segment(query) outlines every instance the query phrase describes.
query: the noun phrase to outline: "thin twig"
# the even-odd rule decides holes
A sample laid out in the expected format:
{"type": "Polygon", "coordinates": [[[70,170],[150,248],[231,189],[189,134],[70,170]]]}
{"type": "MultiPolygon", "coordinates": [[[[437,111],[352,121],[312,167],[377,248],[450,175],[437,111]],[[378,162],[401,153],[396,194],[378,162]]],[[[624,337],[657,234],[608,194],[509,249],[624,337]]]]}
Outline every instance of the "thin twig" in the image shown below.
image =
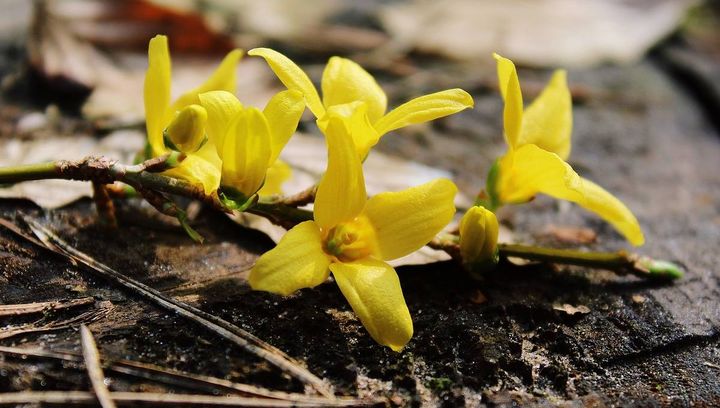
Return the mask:
{"type": "Polygon", "coordinates": [[[23,304],[0,305],[0,317],[17,316],[28,314],[32,314],[52,310],[58,310],[93,304],[96,300],[92,297],[85,297],[83,298],[66,300],[64,301],[60,300],[56,301],[38,302],[23,304]]]}
{"type": "Polygon", "coordinates": [[[310,385],[319,393],[328,398],[334,398],[326,383],[293,360],[283,352],[235,325],[187,304],[166,296],[160,292],[138,281],[128,277],[105,265],[71,246],[49,230],[37,222],[29,218],[25,218],[32,231],[45,246],[55,252],[84,264],[104,278],[123,286],[138,295],[165,309],[175,313],[204,327],[229,340],[249,352],[267,361],[306,384],[310,385]]]}
{"type": "Polygon", "coordinates": [[[274,197],[267,203],[274,203],[281,204],[292,207],[301,207],[314,202],[317,191],[318,186],[316,184],[298,193],[291,196],[286,197],[282,196],[274,197]]]}
{"type": "MultiPolygon", "coordinates": [[[[359,404],[363,402],[355,399],[329,399],[322,397],[314,397],[303,394],[269,390],[264,388],[243,383],[239,383],[215,377],[207,376],[185,372],[136,361],[102,359],[106,371],[122,374],[157,382],[176,387],[183,387],[196,392],[207,392],[216,394],[225,393],[235,393],[243,395],[268,398],[292,402],[314,404],[318,406],[334,406],[339,403],[350,404],[359,404]]],[[[83,357],[77,353],[66,351],[51,351],[47,350],[0,346],[0,352],[10,356],[43,358],[53,360],[79,363],[83,362],[83,357]]]]}
{"type": "Polygon", "coordinates": [[[85,365],[94,392],[102,408],[117,408],[110,395],[110,392],[105,383],[105,376],[102,370],[99,352],[92,334],[85,324],[80,325],[81,343],[85,365]]]}
{"type": "Polygon", "coordinates": [[[42,326],[38,326],[41,321],[14,327],[7,327],[0,330],[0,339],[7,339],[22,334],[53,331],[66,329],[75,327],[79,324],[95,321],[107,313],[107,309],[102,309],[98,310],[92,310],[65,320],[48,323],[42,326]]]}
{"type": "MultiPolygon", "coordinates": [[[[139,404],[153,404],[150,406],[173,407],[194,407],[199,406],[232,407],[313,407],[318,405],[311,403],[299,403],[259,398],[254,398],[234,396],[214,396],[186,394],[145,393],[127,392],[110,392],[111,398],[120,405],[127,406],[135,406],[139,404]]],[[[25,391],[13,393],[0,393],[0,405],[44,404],[67,405],[71,406],[78,405],[95,405],[97,401],[93,393],[82,391],[25,391]]],[[[334,406],[340,407],[357,406],[374,406],[383,404],[385,400],[377,400],[373,401],[356,401],[352,404],[347,404],[339,400],[334,406]]]]}
{"type": "Polygon", "coordinates": [[[8,220],[0,217],[0,225],[6,228],[18,236],[35,245],[42,248],[46,248],[45,245],[34,237],[28,234],[15,224],[8,220]]]}

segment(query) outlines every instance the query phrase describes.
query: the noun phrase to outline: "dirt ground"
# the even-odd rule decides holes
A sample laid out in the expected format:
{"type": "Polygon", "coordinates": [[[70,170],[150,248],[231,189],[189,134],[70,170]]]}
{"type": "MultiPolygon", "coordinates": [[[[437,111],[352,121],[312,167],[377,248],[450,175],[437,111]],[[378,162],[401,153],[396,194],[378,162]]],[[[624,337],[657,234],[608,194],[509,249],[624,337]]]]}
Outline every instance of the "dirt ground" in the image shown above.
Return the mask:
{"type": "MultiPolygon", "coordinates": [[[[397,269],[415,326],[415,335],[404,351],[399,354],[373,343],[332,281],[286,298],[250,290],[245,278],[256,257],[273,245],[263,233],[239,227],[223,215],[204,209],[192,223],[207,241],[195,245],[178,227],[156,216],[152,210],[132,200],[117,202],[121,227],[113,232],[100,225],[91,200],[81,200],[58,210],[44,211],[27,200],[0,199],[0,216],[15,222],[20,215],[33,217],[100,261],[167,294],[238,325],[304,363],[309,370],[328,381],[339,396],[386,397],[389,405],[546,406],[716,406],[720,404],[720,181],[720,141],[705,100],[697,97],[697,88],[680,79],[671,58],[659,51],[635,66],[570,71],[570,84],[583,92],[576,100],[572,164],[580,173],[612,191],[636,213],[648,239],[640,253],[680,263],[687,275],[677,283],[661,284],[582,268],[504,265],[479,283],[470,279],[451,261],[397,269]],[[564,304],[588,308],[572,315],[558,308],[564,304]]],[[[138,361],[288,391],[303,391],[303,385],[264,362],[200,327],[168,313],[79,267],[0,228],[0,304],[10,304],[92,297],[94,302],[68,310],[0,318],[5,335],[10,326],[33,322],[36,327],[81,316],[67,328],[0,336],[0,345],[79,351],[79,321],[89,324],[104,358],[138,361]]],[[[429,75],[423,84],[403,85],[391,95],[396,102],[454,80],[452,86],[465,87],[475,98],[477,108],[427,126],[409,128],[383,138],[378,150],[452,171],[461,190],[471,197],[481,186],[491,160],[503,151],[500,96],[476,80],[493,74],[437,62],[426,67],[430,74],[444,70],[458,75],[429,75]]],[[[582,227],[597,232],[597,241],[586,245],[589,249],[623,249],[626,244],[604,223],[577,208],[541,197],[528,206],[504,208],[500,217],[520,242],[564,246],[548,228],[582,227]]],[[[0,390],[89,390],[90,383],[81,365],[0,354],[0,390]]],[[[182,388],[120,375],[109,375],[111,390],[189,392],[182,388]]],[[[550,73],[522,70],[521,83],[540,85],[550,73]]]]}

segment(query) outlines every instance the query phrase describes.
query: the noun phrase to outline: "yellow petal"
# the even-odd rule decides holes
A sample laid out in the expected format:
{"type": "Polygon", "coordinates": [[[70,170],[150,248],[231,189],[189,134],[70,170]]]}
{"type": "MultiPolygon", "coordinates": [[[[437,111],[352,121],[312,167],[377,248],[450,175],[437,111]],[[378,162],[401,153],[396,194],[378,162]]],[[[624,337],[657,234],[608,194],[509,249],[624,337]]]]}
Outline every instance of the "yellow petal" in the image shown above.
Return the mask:
{"type": "Polygon", "coordinates": [[[148,68],[146,72],[144,84],[144,101],[146,120],[146,128],[148,136],[148,141],[152,149],[153,156],[161,155],[166,151],[163,140],[163,131],[169,120],[169,111],[171,92],[171,65],[167,37],[162,35],[157,35],[150,40],[148,50],[148,68]]]}
{"type": "Polygon", "coordinates": [[[280,53],[274,50],[266,48],[256,48],[249,51],[247,55],[263,57],[270,67],[283,84],[289,89],[301,92],[304,96],[308,107],[318,119],[325,114],[325,110],[316,89],[305,72],[287,57],[280,53]]]}
{"type": "Polygon", "coordinates": [[[201,105],[206,109],[208,116],[208,122],[206,128],[206,132],[209,140],[215,144],[220,154],[223,152],[225,135],[227,134],[229,125],[242,109],[242,105],[235,95],[227,91],[219,90],[199,94],[199,100],[201,105]]]}
{"type": "Polygon", "coordinates": [[[274,161],[267,171],[264,184],[258,192],[260,196],[278,195],[283,193],[282,188],[282,184],[290,178],[292,174],[292,170],[290,166],[282,160],[279,159],[274,161]]]}
{"type": "Polygon", "coordinates": [[[267,252],[260,257],[252,269],[249,276],[249,282],[253,290],[266,291],[286,296],[300,289],[314,287],[324,282],[328,277],[330,260],[322,249],[321,234],[317,225],[312,221],[307,221],[297,225],[287,232],[274,249],[267,252]]]}
{"type": "Polygon", "coordinates": [[[505,103],[503,116],[504,124],[504,133],[507,143],[510,148],[520,147],[518,145],[522,123],[523,111],[523,100],[516,69],[512,61],[497,54],[494,54],[497,64],[497,71],[500,90],[505,103]]]}
{"type": "Polygon", "coordinates": [[[205,140],[205,130],[207,122],[207,112],[201,105],[191,104],[179,111],[176,116],[168,126],[166,130],[167,137],[180,151],[188,153],[194,152],[205,140]]]}
{"type": "Polygon", "coordinates": [[[171,108],[172,113],[190,104],[199,104],[200,102],[198,95],[207,92],[218,90],[223,90],[232,93],[236,92],[236,71],[238,63],[243,54],[241,50],[235,49],[228,54],[213,73],[207,81],[198,87],[180,96],[173,104],[171,108]]]}
{"type": "Polygon", "coordinates": [[[255,194],[262,185],[268,167],[271,154],[270,144],[271,140],[269,126],[263,114],[257,109],[250,107],[241,112],[229,126],[229,131],[225,138],[222,154],[223,160],[223,179],[222,184],[237,189],[247,197],[255,194]]]}
{"type": "Polygon", "coordinates": [[[571,146],[572,116],[572,106],[571,95],[567,85],[566,74],[565,70],[557,70],[543,91],[524,112],[522,119],[522,127],[519,144],[535,144],[547,151],[553,152],[565,160],[569,157],[571,146]]]}
{"type": "Polygon", "coordinates": [[[643,232],[636,218],[630,210],[618,199],[600,186],[589,180],[582,178],[580,179],[581,185],[580,190],[584,196],[584,201],[577,203],[584,208],[597,214],[616,228],[632,245],[637,246],[643,245],[645,241],[643,232]]]}
{"type": "Polygon", "coordinates": [[[379,141],[379,135],[371,124],[367,114],[367,103],[360,101],[356,101],[347,104],[335,105],[329,108],[325,116],[317,120],[318,127],[325,133],[327,126],[330,117],[337,117],[345,121],[347,127],[352,137],[357,152],[362,162],[371,149],[379,141]]]}
{"type": "Polygon", "coordinates": [[[527,201],[539,192],[560,199],[571,201],[596,214],[612,225],[634,245],[638,246],[644,243],[643,233],[636,218],[626,206],[611,194],[594,183],[581,177],[565,162],[557,155],[531,144],[525,145],[503,157],[500,162],[500,173],[497,187],[501,202],[514,203],[527,201]]]}
{"type": "Polygon", "coordinates": [[[197,185],[202,185],[205,194],[209,195],[218,189],[220,184],[222,163],[217,153],[216,148],[211,142],[207,142],[195,153],[188,154],[186,158],[178,166],[163,173],[168,176],[183,179],[197,185]]]}
{"type": "Polygon", "coordinates": [[[451,89],[426,95],[413,99],[397,107],[375,122],[374,126],[380,136],[393,130],[410,125],[429,121],[456,113],[468,108],[473,107],[474,103],[472,97],[468,93],[461,89],[451,89]]]}
{"type": "Polygon", "coordinates": [[[360,214],[365,204],[367,197],[361,163],[345,120],[333,115],[328,121],[325,133],[328,150],[328,163],[326,171],[319,184],[314,205],[314,216],[315,220],[321,228],[330,228],[342,222],[351,220],[360,214]]]}
{"type": "Polygon", "coordinates": [[[367,72],[358,64],[348,59],[339,57],[331,57],[324,70],[321,83],[323,98],[323,103],[326,108],[333,106],[358,101],[367,103],[368,115],[371,122],[377,121],[385,112],[387,104],[387,97],[372,75],[367,72]]]}
{"type": "Polygon", "coordinates": [[[361,321],[364,326],[375,341],[396,351],[400,351],[413,336],[413,326],[411,317],[404,299],[398,276],[394,269],[384,262],[368,258],[363,260],[347,263],[332,263],[330,268],[340,289],[361,321]]]}
{"type": "Polygon", "coordinates": [[[269,124],[272,137],[272,155],[269,162],[274,162],[297,128],[299,120],[305,108],[305,101],[303,95],[299,91],[291,90],[287,90],[278,93],[271,98],[264,109],[263,112],[269,124]]]}
{"type": "Polygon", "coordinates": [[[389,260],[401,257],[413,252],[426,244],[451,221],[455,212],[454,197],[458,188],[450,181],[446,179],[438,179],[427,183],[398,192],[381,193],[370,198],[364,210],[364,214],[368,217],[376,232],[378,248],[382,259],[389,260]]]}
{"type": "Polygon", "coordinates": [[[486,262],[492,260],[496,252],[499,230],[498,222],[494,213],[481,206],[473,206],[464,214],[459,226],[460,246],[461,255],[464,263],[469,264],[486,262]]]}

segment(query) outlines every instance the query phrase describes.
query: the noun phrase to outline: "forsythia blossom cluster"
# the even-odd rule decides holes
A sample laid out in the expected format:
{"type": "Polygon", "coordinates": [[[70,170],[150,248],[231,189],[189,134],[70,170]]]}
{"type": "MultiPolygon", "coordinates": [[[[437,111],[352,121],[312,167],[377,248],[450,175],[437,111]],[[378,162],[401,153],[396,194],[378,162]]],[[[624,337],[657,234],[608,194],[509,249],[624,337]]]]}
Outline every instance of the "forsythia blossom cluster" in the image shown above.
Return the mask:
{"type": "MultiPolygon", "coordinates": [[[[454,198],[458,188],[448,179],[440,179],[401,191],[367,196],[362,165],[369,152],[384,134],[405,126],[437,119],[473,107],[472,96],[460,89],[451,89],[415,98],[387,112],[387,97],[374,78],[355,62],[337,56],[329,59],[321,78],[322,97],[305,72],[284,55],[265,47],[252,50],[247,54],[262,57],[287,89],[274,95],[263,110],[243,105],[233,94],[236,85],[235,68],[242,54],[239,50],[230,52],[206,83],[170,102],[170,61],[166,36],[157,36],[149,42],[149,66],[144,87],[148,141],[147,156],[157,156],[173,151],[182,153],[180,162],[165,174],[202,187],[206,195],[217,194],[241,210],[251,205],[256,194],[280,194],[280,183],[289,177],[290,168],[279,159],[280,152],[294,133],[305,107],[310,109],[327,143],[328,166],[318,185],[313,208],[313,220],[300,223],[288,231],[275,248],[260,257],[249,275],[251,288],[285,295],[324,283],[330,274],[373,339],[399,352],[413,336],[412,322],[395,269],[386,262],[410,254],[428,243],[453,220],[455,213],[454,198]]],[[[643,234],[634,216],[621,202],[597,185],[577,175],[565,161],[569,155],[572,121],[571,102],[564,71],[557,71],[542,94],[524,111],[518,78],[512,61],[496,55],[501,93],[505,101],[504,134],[509,149],[491,168],[486,187],[475,205],[464,214],[459,225],[459,248],[463,263],[469,270],[482,271],[494,267],[498,260],[498,222],[494,212],[502,205],[525,203],[540,192],[561,199],[572,201],[604,218],[633,244],[643,244],[643,234]]]]}

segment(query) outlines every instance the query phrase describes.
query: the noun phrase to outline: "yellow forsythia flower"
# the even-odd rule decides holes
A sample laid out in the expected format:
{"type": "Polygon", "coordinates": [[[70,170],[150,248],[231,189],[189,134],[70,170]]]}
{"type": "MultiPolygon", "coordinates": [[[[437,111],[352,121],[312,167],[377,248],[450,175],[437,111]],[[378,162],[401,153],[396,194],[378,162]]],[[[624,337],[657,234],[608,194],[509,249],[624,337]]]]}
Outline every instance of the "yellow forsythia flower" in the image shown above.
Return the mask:
{"type": "Polygon", "coordinates": [[[453,202],[457,189],[450,180],[440,179],[399,192],[381,193],[367,200],[361,161],[353,142],[353,129],[343,116],[331,113],[327,125],[328,167],[318,187],[314,208],[314,220],[301,223],[288,231],[275,248],[260,257],[250,273],[249,281],[253,289],[288,295],[299,289],[317,286],[325,281],[331,271],[340,289],[374,340],[397,351],[401,350],[410,339],[413,332],[412,320],[405,302],[396,272],[386,261],[404,256],[420,248],[432,239],[453,217],[455,210],[453,202]]]}
{"type": "Polygon", "coordinates": [[[488,191],[493,207],[505,204],[527,202],[540,192],[556,198],[574,202],[586,209],[595,213],[612,225],[634,245],[638,246],[644,244],[644,236],[636,218],[628,208],[614,196],[596,184],[579,176],[566,161],[570,151],[570,138],[572,127],[572,106],[570,93],[567,86],[565,72],[561,70],[556,72],[547,86],[532,104],[524,111],[521,91],[515,67],[510,60],[495,54],[500,89],[505,102],[504,113],[504,133],[509,151],[499,159],[488,178],[488,191]]]}
{"type": "Polygon", "coordinates": [[[296,129],[301,115],[304,109],[304,100],[301,93],[293,90],[288,90],[276,94],[268,103],[263,112],[253,107],[244,107],[232,93],[225,91],[215,91],[199,94],[199,102],[208,112],[208,142],[214,144],[222,161],[222,186],[233,188],[247,199],[253,195],[266,183],[271,193],[275,193],[280,187],[280,183],[289,176],[289,167],[278,160],[280,152],[296,129]],[[271,167],[273,170],[266,181],[266,175],[271,167]]]}
{"type": "MultiPolygon", "coordinates": [[[[218,68],[204,84],[182,95],[175,101],[171,103],[171,64],[167,36],[159,35],[150,40],[148,52],[149,63],[145,78],[144,91],[144,99],[149,149],[152,158],[169,152],[163,140],[164,130],[176,119],[186,122],[181,127],[195,126],[195,136],[201,131],[201,117],[195,116],[177,117],[178,112],[191,105],[199,105],[199,93],[215,90],[235,91],[236,85],[235,67],[242,55],[241,50],[233,50],[224,59],[218,68]]],[[[205,193],[210,194],[219,188],[221,163],[214,146],[209,142],[202,144],[199,150],[193,150],[190,146],[176,145],[187,157],[176,167],[165,172],[166,175],[187,180],[192,183],[202,185],[205,193]]]]}
{"type": "Polygon", "coordinates": [[[326,66],[321,79],[322,101],[317,90],[304,71],[283,54],[268,48],[258,48],[248,51],[248,55],[263,57],[284,85],[289,89],[297,90],[303,93],[308,107],[317,118],[319,126],[324,133],[327,126],[326,112],[331,107],[345,105],[344,109],[337,113],[343,113],[353,122],[352,127],[366,129],[354,137],[354,143],[361,158],[365,157],[369,151],[379,140],[387,132],[410,125],[428,121],[453,114],[473,106],[473,99],[468,93],[460,89],[451,89],[415,98],[386,113],[387,97],[374,78],[358,64],[348,59],[337,57],[331,57],[326,66]]]}
{"type": "Polygon", "coordinates": [[[459,225],[460,251],[463,264],[471,271],[480,272],[484,272],[484,270],[493,268],[498,263],[498,249],[497,244],[499,231],[499,227],[497,219],[494,213],[481,206],[472,206],[463,216],[459,225]]]}

